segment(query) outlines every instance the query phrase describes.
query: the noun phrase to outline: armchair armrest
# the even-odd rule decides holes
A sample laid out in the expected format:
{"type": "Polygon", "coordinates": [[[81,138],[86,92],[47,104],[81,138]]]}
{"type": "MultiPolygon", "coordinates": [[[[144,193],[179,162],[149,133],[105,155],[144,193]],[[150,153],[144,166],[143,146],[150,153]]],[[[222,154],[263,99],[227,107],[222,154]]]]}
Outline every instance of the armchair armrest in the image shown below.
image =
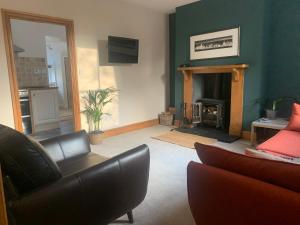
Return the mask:
{"type": "Polygon", "coordinates": [[[85,130],[80,131],[55,137],[41,141],[40,144],[44,147],[46,151],[52,159],[56,162],[62,161],[66,159],[82,155],[91,152],[90,146],[87,134],[85,130]]]}
{"type": "Polygon", "coordinates": [[[13,201],[10,205],[18,225],[64,225],[68,224],[73,225],[96,225],[107,224],[130,211],[143,201],[146,194],[149,175],[149,166],[150,162],[149,149],[145,144],[134,149],[88,169],[67,177],[65,177],[54,183],[20,199],[13,201]]]}
{"type": "Polygon", "coordinates": [[[300,225],[299,217],[300,209],[300,194],[296,192],[277,186],[252,178],[210,166],[191,162],[188,167],[188,194],[191,210],[197,224],[214,225],[218,224],[227,225],[254,225],[252,224],[267,225],[273,224],[282,225],[300,225]]]}

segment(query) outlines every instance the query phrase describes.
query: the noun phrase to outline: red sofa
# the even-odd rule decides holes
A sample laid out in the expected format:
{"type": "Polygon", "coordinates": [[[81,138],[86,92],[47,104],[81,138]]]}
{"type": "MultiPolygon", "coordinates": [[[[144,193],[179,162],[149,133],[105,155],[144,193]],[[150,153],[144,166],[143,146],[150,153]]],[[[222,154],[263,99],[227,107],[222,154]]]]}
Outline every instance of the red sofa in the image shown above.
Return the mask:
{"type": "Polygon", "coordinates": [[[187,174],[188,197],[191,210],[197,225],[300,225],[300,166],[295,164],[265,159],[255,158],[230,152],[213,146],[207,146],[196,143],[195,146],[200,159],[203,164],[192,162],[188,165],[187,174]]]}

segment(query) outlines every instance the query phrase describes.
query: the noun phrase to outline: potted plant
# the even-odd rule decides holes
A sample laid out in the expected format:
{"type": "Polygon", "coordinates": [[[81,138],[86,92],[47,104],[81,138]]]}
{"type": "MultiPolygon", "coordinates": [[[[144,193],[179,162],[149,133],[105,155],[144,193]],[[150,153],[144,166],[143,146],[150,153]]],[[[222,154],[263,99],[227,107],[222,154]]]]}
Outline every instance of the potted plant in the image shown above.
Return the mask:
{"type": "Polygon", "coordinates": [[[90,142],[91,144],[96,145],[102,142],[102,141],[104,137],[103,133],[105,133],[101,130],[102,126],[102,123],[101,123],[104,115],[109,115],[108,113],[104,113],[104,108],[108,103],[112,102],[113,99],[116,95],[117,90],[113,88],[107,88],[105,89],[89,90],[83,95],[82,99],[84,107],[84,109],[82,112],[86,117],[88,125],[88,131],[90,142]]]}
{"type": "Polygon", "coordinates": [[[270,109],[266,109],[266,117],[269,119],[275,119],[277,114],[278,104],[287,99],[291,99],[297,101],[297,99],[293,97],[283,97],[276,99],[272,101],[272,108],[270,109]]]}

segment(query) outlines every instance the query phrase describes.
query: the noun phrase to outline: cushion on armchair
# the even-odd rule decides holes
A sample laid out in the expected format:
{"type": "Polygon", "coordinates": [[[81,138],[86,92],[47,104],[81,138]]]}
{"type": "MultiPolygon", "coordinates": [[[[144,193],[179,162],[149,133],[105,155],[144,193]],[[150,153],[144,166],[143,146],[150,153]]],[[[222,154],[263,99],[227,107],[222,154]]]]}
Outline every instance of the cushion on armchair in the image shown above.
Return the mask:
{"type": "Polygon", "coordinates": [[[5,176],[9,176],[12,182],[17,189],[20,194],[23,194],[37,188],[55,181],[61,178],[61,174],[55,162],[49,157],[40,144],[30,139],[26,136],[21,133],[6,126],[0,125],[0,161],[1,167],[5,176]]]}
{"type": "Polygon", "coordinates": [[[292,113],[290,118],[289,123],[286,129],[291,131],[295,131],[300,132],[300,104],[294,103],[292,107],[292,113]]]}
{"type": "Polygon", "coordinates": [[[240,154],[235,153],[219,148],[215,146],[209,146],[196,143],[195,146],[198,155],[201,161],[205,164],[226,170],[243,175],[264,181],[268,183],[284,187],[297,192],[300,192],[300,165],[283,162],[251,157],[240,154]]]}

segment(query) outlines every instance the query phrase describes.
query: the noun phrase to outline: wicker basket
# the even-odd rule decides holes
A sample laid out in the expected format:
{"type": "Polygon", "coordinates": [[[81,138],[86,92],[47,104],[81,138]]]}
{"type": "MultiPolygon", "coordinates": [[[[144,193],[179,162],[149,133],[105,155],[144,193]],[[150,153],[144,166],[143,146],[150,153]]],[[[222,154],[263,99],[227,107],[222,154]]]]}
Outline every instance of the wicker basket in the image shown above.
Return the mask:
{"type": "Polygon", "coordinates": [[[160,114],[159,115],[159,121],[160,125],[171,126],[173,125],[174,118],[173,114],[169,113],[162,113],[160,114]]]}

